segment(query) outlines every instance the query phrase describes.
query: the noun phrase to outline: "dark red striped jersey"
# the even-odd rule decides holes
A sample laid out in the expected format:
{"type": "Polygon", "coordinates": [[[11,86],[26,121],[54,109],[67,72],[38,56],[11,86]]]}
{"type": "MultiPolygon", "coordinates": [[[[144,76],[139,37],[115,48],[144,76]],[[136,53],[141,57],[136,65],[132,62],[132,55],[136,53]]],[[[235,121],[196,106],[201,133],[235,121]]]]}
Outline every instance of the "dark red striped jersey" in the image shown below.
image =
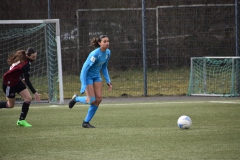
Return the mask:
{"type": "Polygon", "coordinates": [[[3,76],[3,81],[5,85],[9,86],[13,86],[17,84],[22,79],[19,79],[23,76],[25,80],[25,82],[30,90],[34,93],[36,92],[31,83],[29,79],[29,75],[30,75],[29,71],[30,71],[31,62],[27,60],[23,62],[17,61],[19,62],[13,63],[10,67],[10,68],[3,76]]]}

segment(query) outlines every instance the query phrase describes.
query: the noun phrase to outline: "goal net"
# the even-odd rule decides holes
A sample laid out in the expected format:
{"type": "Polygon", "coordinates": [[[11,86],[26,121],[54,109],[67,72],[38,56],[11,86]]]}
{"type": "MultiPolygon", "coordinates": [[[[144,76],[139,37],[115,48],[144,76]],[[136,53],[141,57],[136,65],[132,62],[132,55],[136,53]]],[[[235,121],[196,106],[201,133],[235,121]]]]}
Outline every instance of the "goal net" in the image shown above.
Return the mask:
{"type": "Polygon", "coordinates": [[[191,60],[190,80],[189,82],[188,95],[207,96],[239,96],[240,90],[240,57],[192,57],[191,60]]]}
{"type": "MultiPolygon", "coordinates": [[[[61,55],[60,34],[59,19],[52,19],[50,20],[0,20],[0,74],[3,75],[9,68],[7,61],[8,55],[14,53],[18,50],[25,50],[29,47],[34,47],[38,53],[37,59],[32,65],[30,71],[30,80],[35,88],[41,96],[42,101],[47,101],[51,103],[58,103],[63,104],[63,89],[62,74],[61,55]]],[[[2,92],[0,92],[0,100],[5,100],[5,94],[2,92]]],[[[20,97],[16,97],[16,99],[20,99],[20,97]]]]}

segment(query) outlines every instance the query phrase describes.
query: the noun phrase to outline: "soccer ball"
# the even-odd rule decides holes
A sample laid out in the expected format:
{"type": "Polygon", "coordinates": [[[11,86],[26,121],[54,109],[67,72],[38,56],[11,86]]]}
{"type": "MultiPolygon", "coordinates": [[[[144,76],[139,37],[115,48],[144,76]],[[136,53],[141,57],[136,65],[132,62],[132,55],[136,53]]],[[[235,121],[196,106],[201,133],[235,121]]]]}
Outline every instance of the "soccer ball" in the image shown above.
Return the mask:
{"type": "Polygon", "coordinates": [[[189,129],[191,127],[192,123],[192,121],[189,116],[185,115],[183,115],[180,117],[179,118],[177,122],[178,127],[181,129],[189,129]]]}

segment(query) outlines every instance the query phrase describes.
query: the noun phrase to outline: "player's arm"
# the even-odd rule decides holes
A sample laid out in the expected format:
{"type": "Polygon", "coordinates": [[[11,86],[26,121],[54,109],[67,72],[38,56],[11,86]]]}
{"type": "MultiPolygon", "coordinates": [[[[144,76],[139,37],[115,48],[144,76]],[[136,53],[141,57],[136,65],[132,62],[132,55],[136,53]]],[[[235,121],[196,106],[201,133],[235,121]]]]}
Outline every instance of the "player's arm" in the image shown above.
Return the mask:
{"type": "Polygon", "coordinates": [[[86,79],[89,68],[95,63],[96,59],[97,56],[94,54],[90,54],[86,61],[85,62],[82,68],[80,76],[81,84],[81,88],[80,92],[82,95],[85,91],[86,87],[86,79]]]}
{"type": "Polygon", "coordinates": [[[30,78],[29,70],[30,72],[30,65],[28,64],[24,66],[23,69],[23,73],[24,81],[25,83],[34,95],[36,100],[40,101],[40,96],[35,89],[30,81],[29,76],[30,78]]]}
{"type": "Polygon", "coordinates": [[[27,86],[26,82],[25,84],[25,79],[23,73],[20,78],[25,85],[27,86]]]}
{"type": "Polygon", "coordinates": [[[80,93],[83,94],[85,92],[86,88],[86,79],[87,73],[90,67],[90,65],[89,65],[85,62],[82,68],[80,76],[81,86],[80,93]]]}
{"type": "Polygon", "coordinates": [[[107,66],[107,61],[102,67],[102,72],[105,79],[107,83],[108,84],[112,83],[111,82],[108,71],[107,66]]]}
{"type": "Polygon", "coordinates": [[[106,81],[108,86],[109,86],[109,90],[113,89],[112,88],[112,85],[109,74],[107,66],[108,66],[108,62],[110,55],[107,60],[103,65],[102,68],[102,72],[104,77],[106,81]]]}

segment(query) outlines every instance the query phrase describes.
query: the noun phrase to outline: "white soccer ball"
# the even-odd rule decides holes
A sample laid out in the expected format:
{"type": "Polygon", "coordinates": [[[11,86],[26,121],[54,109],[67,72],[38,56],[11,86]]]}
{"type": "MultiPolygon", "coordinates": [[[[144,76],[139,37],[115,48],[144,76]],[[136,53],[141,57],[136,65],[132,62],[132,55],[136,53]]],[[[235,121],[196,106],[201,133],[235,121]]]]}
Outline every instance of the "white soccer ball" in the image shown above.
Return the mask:
{"type": "Polygon", "coordinates": [[[177,122],[178,127],[181,129],[189,129],[191,127],[192,123],[192,121],[190,117],[186,115],[182,115],[181,118],[180,116],[177,122]]]}

